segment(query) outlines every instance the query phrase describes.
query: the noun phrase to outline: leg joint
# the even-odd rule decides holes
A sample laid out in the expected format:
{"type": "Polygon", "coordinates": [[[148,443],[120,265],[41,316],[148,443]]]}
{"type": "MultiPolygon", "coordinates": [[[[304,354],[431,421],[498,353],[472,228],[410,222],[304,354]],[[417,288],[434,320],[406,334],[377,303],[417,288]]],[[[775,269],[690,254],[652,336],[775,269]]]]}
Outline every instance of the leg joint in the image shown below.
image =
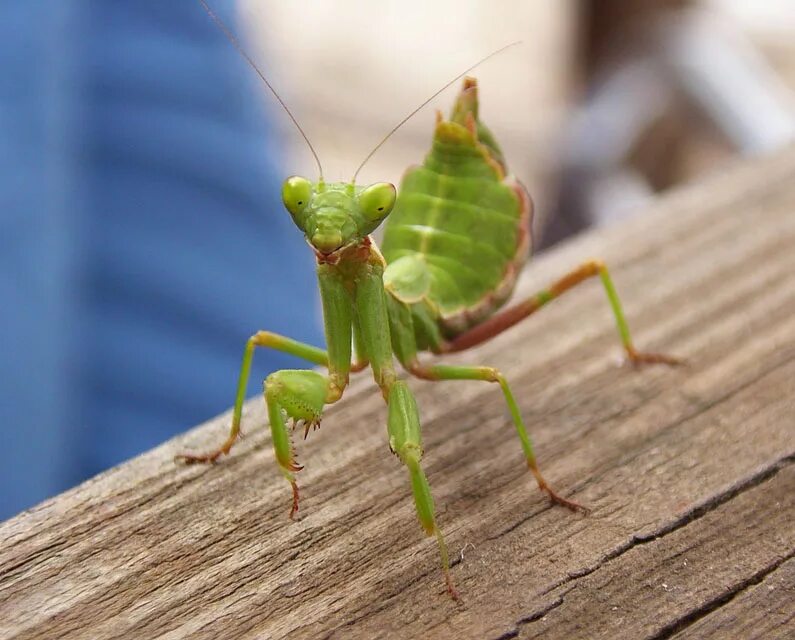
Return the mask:
{"type": "Polygon", "coordinates": [[[262,330],[257,332],[248,339],[248,343],[253,346],[259,346],[264,347],[271,346],[273,342],[277,335],[269,331],[262,330]]]}
{"type": "Polygon", "coordinates": [[[327,394],[325,400],[326,404],[332,404],[338,401],[342,396],[347,385],[347,378],[343,381],[338,381],[332,378],[333,379],[329,379],[327,394]]]}
{"type": "Polygon", "coordinates": [[[607,269],[605,262],[601,259],[590,259],[584,263],[582,267],[587,270],[593,274],[599,273],[607,269]]]}
{"type": "Polygon", "coordinates": [[[603,261],[594,259],[583,263],[573,271],[565,275],[559,280],[549,287],[549,293],[551,298],[555,298],[586,279],[606,272],[606,267],[603,261]]]}
{"type": "Polygon", "coordinates": [[[406,367],[411,374],[418,378],[426,380],[438,380],[440,379],[439,375],[434,372],[432,367],[422,366],[419,361],[415,360],[408,363],[406,367]]]}
{"type": "Polygon", "coordinates": [[[410,468],[418,466],[419,462],[422,458],[424,453],[421,444],[414,442],[404,442],[395,452],[399,459],[410,468]]]}

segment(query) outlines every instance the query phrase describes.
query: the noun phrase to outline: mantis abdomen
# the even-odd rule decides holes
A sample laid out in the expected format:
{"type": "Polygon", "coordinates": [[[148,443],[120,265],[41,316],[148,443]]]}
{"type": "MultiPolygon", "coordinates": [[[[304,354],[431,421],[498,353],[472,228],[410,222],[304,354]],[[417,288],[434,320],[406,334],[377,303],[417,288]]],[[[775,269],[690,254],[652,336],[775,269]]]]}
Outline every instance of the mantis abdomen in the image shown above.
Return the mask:
{"type": "Polygon", "coordinates": [[[418,346],[437,351],[439,339],[449,339],[480,323],[497,310],[511,296],[519,271],[529,255],[532,203],[523,186],[506,173],[500,150],[489,131],[477,118],[477,88],[475,79],[467,78],[448,121],[438,115],[432,147],[423,164],[409,169],[403,178],[395,207],[386,223],[382,251],[388,264],[384,277],[385,287],[395,302],[409,306],[414,317],[418,346]],[[436,322],[439,332],[427,327],[428,322],[436,322]]]}

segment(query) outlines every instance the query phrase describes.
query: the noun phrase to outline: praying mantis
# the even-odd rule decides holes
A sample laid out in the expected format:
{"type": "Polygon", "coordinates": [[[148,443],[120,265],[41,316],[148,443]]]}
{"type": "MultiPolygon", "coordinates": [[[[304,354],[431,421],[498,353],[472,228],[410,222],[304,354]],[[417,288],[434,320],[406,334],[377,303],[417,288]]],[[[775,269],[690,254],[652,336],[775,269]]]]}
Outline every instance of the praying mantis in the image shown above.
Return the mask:
{"type": "MultiPolygon", "coordinates": [[[[497,384],[501,389],[527,464],[538,486],[553,503],[581,513],[588,509],[556,492],[542,474],[518,404],[506,378],[495,367],[428,364],[418,357],[423,352],[440,355],[463,351],[489,340],[527,317],[578,284],[592,277],[601,278],[629,362],[679,364],[675,357],[636,350],[612,279],[603,261],[589,260],[537,293],[505,309],[531,247],[532,202],[522,183],[509,174],[496,138],[479,118],[478,87],[475,78],[466,77],[448,120],[437,113],[432,146],[422,165],[408,169],[398,190],[387,182],[361,186],[352,181],[328,184],[321,176],[316,182],[301,176],[288,177],[282,188],[283,205],[315,255],[327,348],[323,349],[267,331],[257,331],[245,344],[229,436],[218,449],[204,454],[181,454],[177,458],[186,463],[209,463],[230,452],[240,433],[242,412],[255,348],[270,348],[296,356],[326,370],[283,370],[270,374],[263,384],[276,462],[292,490],[291,519],[299,509],[298,471],[290,430],[302,425],[305,435],[320,424],[324,408],[342,399],[350,374],[369,367],[386,403],[389,448],[408,472],[418,518],[424,533],[436,539],[447,590],[453,598],[459,598],[451,574],[449,553],[437,521],[430,487],[422,466],[423,450],[420,418],[415,396],[395,368],[395,359],[407,374],[429,381],[477,380],[497,384]],[[385,223],[383,243],[380,250],[370,235],[385,223]]],[[[198,0],[273,92],[318,158],[300,126],[248,55],[204,0],[198,0]]]]}

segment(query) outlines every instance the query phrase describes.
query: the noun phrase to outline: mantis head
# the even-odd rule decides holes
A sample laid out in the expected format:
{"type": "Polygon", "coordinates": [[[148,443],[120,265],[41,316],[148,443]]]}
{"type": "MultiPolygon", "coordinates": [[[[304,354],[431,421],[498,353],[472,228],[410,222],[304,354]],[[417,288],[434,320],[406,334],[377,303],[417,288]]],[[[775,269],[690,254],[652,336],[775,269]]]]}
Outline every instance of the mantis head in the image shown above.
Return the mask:
{"type": "Polygon", "coordinates": [[[292,219],[318,253],[328,255],[342,248],[358,243],[376,229],[392,211],[396,197],[396,189],[391,183],[376,183],[366,187],[357,187],[350,183],[339,183],[327,184],[322,181],[315,183],[303,177],[293,175],[284,182],[282,190],[282,199],[292,219]]]}

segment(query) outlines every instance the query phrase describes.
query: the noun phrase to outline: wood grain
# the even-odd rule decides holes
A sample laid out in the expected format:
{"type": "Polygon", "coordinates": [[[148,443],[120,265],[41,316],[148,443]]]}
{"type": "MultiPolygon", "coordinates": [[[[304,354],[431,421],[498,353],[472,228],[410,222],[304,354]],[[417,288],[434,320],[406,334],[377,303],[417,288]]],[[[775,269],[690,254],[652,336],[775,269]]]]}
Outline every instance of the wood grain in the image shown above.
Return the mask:
{"type": "Polygon", "coordinates": [[[248,402],[243,424],[249,435],[226,459],[212,467],[182,467],[171,462],[175,452],[209,448],[223,438],[229,416],[223,416],[0,525],[0,638],[648,638],[791,637],[795,632],[795,467],[795,149],[732,168],[659,201],[647,214],[619,228],[588,234],[536,260],[521,281],[520,292],[532,292],[587,257],[605,257],[612,270],[638,346],[687,356],[688,367],[634,369],[619,364],[620,349],[604,295],[596,282],[578,288],[537,315],[479,349],[448,360],[499,366],[513,384],[547,478],[564,493],[593,507],[589,518],[551,507],[533,485],[498,388],[478,382],[414,382],[424,424],[427,469],[448,544],[456,557],[453,574],[463,598],[456,604],[445,595],[434,541],[423,537],[414,515],[407,475],[387,449],[384,405],[367,374],[358,377],[342,402],[328,410],[322,428],[300,444],[302,501],[299,522],[287,520],[291,492],[274,465],[261,399],[248,402]]]}

